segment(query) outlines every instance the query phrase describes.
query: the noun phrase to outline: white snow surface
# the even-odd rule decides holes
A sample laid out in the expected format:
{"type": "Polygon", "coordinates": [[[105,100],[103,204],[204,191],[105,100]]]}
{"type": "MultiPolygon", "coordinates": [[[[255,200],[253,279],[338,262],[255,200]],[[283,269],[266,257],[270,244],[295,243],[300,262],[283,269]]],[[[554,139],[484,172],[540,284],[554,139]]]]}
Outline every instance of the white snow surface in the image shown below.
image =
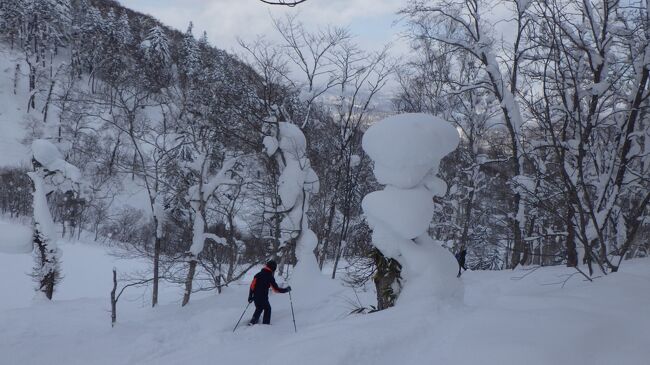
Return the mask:
{"type": "Polygon", "coordinates": [[[21,254],[30,253],[33,247],[32,240],[32,229],[29,227],[6,221],[0,221],[0,253],[9,254],[21,254]]]}
{"type": "Polygon", "coordinates": [[[326,290],[337,290],[338,283],[335,282],[322,275],[314,257],[313,252],[317,245],[318,239],[315,233],[311,230],[305,227],[301,232],[296,247],[296,256],[298,261],[294,269],[289,283],[294,291],[293,292],[300,302],[307,302],[319,298],[313,295],[311,288],[316,287],[322,288],[326,290]]]}
{"type": "MultiPolygon", "coordinates": [[[[483,271],[467,272],[461,277],[466,289],[464,302],[451,306],[435,306],[431,303],[415,301],[373,314],[347,315],[353,309],[349,302],[358,300],[352,290],[324,277],[325,284],[292,290],[292,296],[298,332],[294,332],[289,297],[285,294],[271,294],[272,326],[239,327],[235,333],[231,331],[245,307],[249,281],[255,270],[238,285],[231,285],[221,293],[196,293],[187,307],[181,309],[182,288],[165,285],[161,286],[161,305],[155,309],[149,308],[150,292],[142,289],[127,290],[118,304],[118,322],[115,328],[110,327],[109,299],[112,266],[120,272],[141,269],[148,264],[133,260],[119,260],[107,254],[107,249],[92,242],[66,242],[60,243],[65,259],[62,263],[64,278],[51,302],[34,298],[33,283],[28,275],[33,264],[31,255],[0,254],[0,361],[3,365],[76,364],[254,364],[277,365],[295,364],[326,365],[369,364],[376,365],[465,364],[504,365],[525,363],[529,365],[567,364],[579,365],[646,364],[650,354],[647,340],[650,335],[650,258],[623,262],[620,272],[586,282],[578,275],[571,276],[563,288],[561,282],[576,271],[565,267],[540,268],[531,273],[529,268],[496,272],[483,271]]],[[[0,224],[2,236],[26,228],[9,221],[0,224]]],[[[373,304],[374,291],[358,291],[359,300],[366,305],[373,304]]],[[[250,307],[242,322],[253,313],[250,307]]]]}
{"type": "Polygon", "coordinates": [[[362,207],[368,220],[372,226],[383,225],[390,227],[393,232],[406,239],[414,239],[427,230],[434,212],[434,208],[432,200],[433,194],[428,190],[423,187],[415,189],[404,189],[394,188],[390,186],[383,190],[373,192],[365,196],[362,203],[362,207]]]}
{"type": "MultiPolygon", "coordinates": [[[[307,144],[305,136],[298,126],[292,123],[286,122],[278,122],[279,127],[280,137],[278,146],[285,154],[289,154],[294,159],[298,160],[303,159],[306,155],[306,148],[307,144]]],[[[289,158],[286,155],[285,158],[289,158]]]]}
{"type": "Polygon", "coordinates": [[[36,172],[28,172],[27,174],[32,181],[34,187],[32,207],[33,205],[33,220],[37,225],[38,229],[45,238],[50,240],[47,244],[49,248],[56,249],[57,245],[55,240],[56,236],[54,222],[48,205],[46,193],[47,192],[45,184],[41,176],[36,172]]]}
{"type": "Polygon", "coordinates": [[[56,171],[62,173],[67,178],[74,182],[79,182],[81,179],[81,172],[77,167],[67,162],[56,146],[50,141],[42,139],[37,139],[32,142],[31,148],[34,158],[49,171],[56,171]]]}
{"type": "Polygon", "coordinates": [[[282,207],[286,210],[290,209],[295,206],[299,198],[302,197],[303,188],[305,184],[306,174],[298,159],[287,158],[286,163],[286,167],[283,169],[278,182],[278,193],[281,199],[282,207]]]}
{"type": "Polygon", "coordinates": [[[362,142],[363,149],[375,163],[374,172],[380,184],[391,185],[402,188],[411,188],[421,183],[431,170],[437,171],[441,159],[455,149],[459,142],[459,136],[457,131],[450,123],[431,115],[420,113],[411,113],[392,116],[372,125],[364,134],[362,142]]]}
{"type": "Polygon", "coordinates": [[[350,158],[350,167],[354,168],[360,165],[361,160],[360,156],[356,154],[353,154],[350,158]]]}
{"type": "Polygon", "coordinates": [[[277,151],[278,147],[278,142],[276,138],[271,136],[265,136],[263,140],[264,150],[265,153],[269,156],[271,156],[277,151]]]}

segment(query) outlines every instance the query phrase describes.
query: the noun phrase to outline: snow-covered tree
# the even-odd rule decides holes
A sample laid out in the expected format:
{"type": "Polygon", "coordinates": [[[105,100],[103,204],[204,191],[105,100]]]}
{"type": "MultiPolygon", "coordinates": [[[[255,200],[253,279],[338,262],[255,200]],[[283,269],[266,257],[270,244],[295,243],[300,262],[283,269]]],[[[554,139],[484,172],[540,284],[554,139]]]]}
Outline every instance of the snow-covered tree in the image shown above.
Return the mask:
{"type": "Polygon", "coordinates": [[[38,290],[44,294],[48,299],[52,299],[55,287],[61,279],[60,264],[61,253],[57,245],[54,224],[48,205],[47,196],[55,190],[68,191],[79,191],[79,184],[81,176],[80,172],[76,167],[65,161],[56,146],[49,141],[40,139],[32,142],[32,160],[34,171],[27,173],[33,184],[33,222],[34,232],[33,237],[35,257],[35,265],[33,275],[38,284],[38,290]]]}
{"type": "Polygon", "coordinates": [[[181,83],[187,86],[197,75],[201,67],[200,60],[200,51],[197,42],[192,33],[193,25],[190,21],[190,23],[187,30],[183,36],[183,40],[179,52],[180,52],[178,66],[179,66],[180,78],[181,83]]]}
{"type": "Polygon", "coordinates": [[[149,30],[145,39],[140,46],[144,54],[146,68],[141,71],[146,75],[148,86],[154,90],[159,90],[169,84],[171,76],[170,68],[171,64],[171,58],[170,41],[166,33],[161,26],[156,25],[149,30]]]}
{"type": "Polygon", "coordinates": [[[24,28],[26,4],[25,0],[15,0],[11,1],[3,1],[0,5],[0,30],[3,35],[9,39],[12,49],[15,45],[17,41],[21,43],[25,40],[22,39],[25,29],[24,28]]]}
{"type": "MultiPolygon", "coordinates": [[[[374,162],[374,173],[379,183],[387,186],[382,190],[373,192],[365,196],[362,203],[365,215],[373,231],[372,242],[385,256],[398,261],[401,266],[402,287],[394,283],[394,294],[404,301],[433,300],[444,301],[460,297],[462,293],[459,282],[454,279],[456,266],[454,257],[436,241],[432,240],[428,233],[428,228],[434,212],[433,198],[446,192],[446,184],[436,176],[441,159],[457,147],[459,140],[458,132],[452,125],[438,118],[424,114],[403,114],[384,119],[372,125],[365,133],[363,139],[363,148],[374,162]]],[[[385,294],[378,290],[378,295],[385,294]]]]}
{"type": "Polygon", "coordinates": [[[487,172],[507,160],[506,156],[491,150],[490,132],[495,116],[499,116],[499,107],[493,103],[493,98],[487,89],[467,86],[481,79],[482,71],[473,56],[460,52],[450,52],[453,47],[424,38],[415,38],[413,46],[414,55],[407,64],[400,67],[398,73],[400,92],[395,105],[402,112],[423,112],[441,116],[456,126],[461,136],[459,148],[442,162],[440,175],[449,187],[446,195],[437,200],[436,211],[431,229],[439,240],[445,240],[454,253],[468,248],[469,263],[473,262],[474,256],[479,257],[495,249],[504,252],[506,247],[498,247],[501,240],[493,239],[507,231],[502,223],[495,221],[495,214],[485,210],[490,209],[497,211],[500,205],[495,198],[497,191],[503,191],[503,183],[494,183],[496,176],[487,172]]]}
{"type": "Polygon", "coordinates": [[[317,243],[317,238],[310,228],[307,213],[309,209],[309,201],[312,194],[317,194],[319,190],[319,179],[311,165],[307,152],[307,141],[301,129],[289,120],[282,122],[278,121],[273,115],[265,120],[264,152],[276,162],[279,171],[277,193],[280,199],[279,205],[275,207],[275,212],[281,215],[279,245],[282,263],[286,260],[286,256],[291,252],[284,249],[288,243],[295,244],[295,250],[298,263],[296,269],[296,276],[309,276],[314,270],[318,270],[315,257],[313,253],[317,243]]]}
{"type": "MultiPolygon", "coordinates": [[[[524,34],[531,23],[528,11],[529,1],[513,1],[512,15],[515,19],[514,40],[503,49],[499,49],[490,31],[491,27],[483,15],[487,12],[490,6],[487,1],[477,0],[466,1],[446,0],[437,2],[426,0],[412,0],[402,12],[409,17],[416,38],[442,43],[450,46],[452,52],[464,52],[480,64],[485,76],[483,80],[476,80],[475,85],[469,85],[465,87],[488,87],[497,100],[501,110],[504,124],[509,135],[510,169],[513,176],[523,175],[524,153],[521,142],[523,123],[521,104],[518,95],[520,87],[519,75],[523,57],[528,49],[525,41],[524,34]],[[505,59],[496,57],[501,53],[509,55],[505,59]]],[[[523,229],[526,223],[525,204],[518,189],[513,186],[510,208],[507,215],[511,226],[513,246],[511,254],[510,267],[515,267],[521,263],[525,248],[523,229]]],[[[510,182],[514,186],[517,182],[510,182]]]]}
{"type": "Polygon", "coordinates": [[[206,240],[210,240],[216,244],[226,244],[226,240],[214,234],[207,232],[207,210],[213,199],[217,189],[224,185],[237,183],[231,176],[237,159],[233,158],[224,161],[219,171],[215,173],[211,173],[211,154],[207,150],[197,157],[190,168],[194,171],[197,177],[197,184],[192,186],[189,190],[188,197],[193,214],[192,219],[192,243],[187,254],[187,259],[189,266],[187,277],[185,283],[185,290],[182,305],[184,306],[189,302],[192,291],[192,285],[196,270],[199,255],[203,250],[206,240]]]}
{"type": "Polygon", "coordinates": [[[639,230],[644,213],[650,201],[647,155],[642,146],[647,146],[647,128],[642,121],[648,107],[647,101],[650,73],[650,38],[648,34],[648,8],[643,6],[634,11],[623,10],[618,2],[604,1],[592,4],[588,2],[561,4],[572,11],[559,11],[556,5],[546,5],[539,9],[540,21],[539,27],[544,50],[539,56],[539,65],[544,64],[548,72],[542,73],[540,84],[544,86],[544,92],[539,103],[530,107],[531,112],[545,132],[544,139],[558,163],[559,177],[555,190],[562,192],[569,205],[565,216],[568,229],[567,246],[571,255],[571,267],[585,262],[592,273],[594,263],[602,272],[617,271],[619,265],[639,230]]]}

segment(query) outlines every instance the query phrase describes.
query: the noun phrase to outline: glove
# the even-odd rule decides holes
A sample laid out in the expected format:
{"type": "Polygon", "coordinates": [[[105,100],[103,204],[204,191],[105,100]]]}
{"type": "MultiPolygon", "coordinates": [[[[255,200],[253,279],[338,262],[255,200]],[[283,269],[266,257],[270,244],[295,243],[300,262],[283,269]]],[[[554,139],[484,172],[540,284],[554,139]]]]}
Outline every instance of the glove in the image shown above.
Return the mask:
{"type": "Polygon", "coordinates": [[[249,304],[253,302],[254,300],[251,296],[250,298],[249,296],[248,301],[249,304]]]}
{"type": "Polygon", "coordinates": [[[288,286],[286,289],[287,292],[290,292],[292,290],[291,286],[288,286]]]}

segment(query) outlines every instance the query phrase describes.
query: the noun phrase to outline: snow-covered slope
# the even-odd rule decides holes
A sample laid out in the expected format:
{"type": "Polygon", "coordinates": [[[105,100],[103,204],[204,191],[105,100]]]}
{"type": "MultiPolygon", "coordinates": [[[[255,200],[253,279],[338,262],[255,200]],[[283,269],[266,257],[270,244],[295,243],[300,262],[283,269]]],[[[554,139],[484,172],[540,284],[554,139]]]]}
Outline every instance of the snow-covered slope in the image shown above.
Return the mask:
{"type": "Polygon", "coordinates": [[[0,221],[0,253],[15,254],[24,254],[32,252],[32,237],[33,233],[31,228],[14,222],[0,221]]]}
{"type": "MultiPolygon", "coordinates": [[[[541,268],[535,271],[467,272],[462,276],[465,286],[465,304],[454,307],[405,306],[367,315],[346,315],[352,308],[348,301],[356,301],[355,293],[335,282],[300,293],[292,292],[298,332],[294,333],[288,294],[272,295],[273,317],[271,326],[240,327],[234,334],[232,329],[246,305],[248,278],[218,295],[209,292],[195,296],[188,307],[180,308],[181,288],[168,287],[161,293],[162,305],[153,310],[149,308],[149,294],[135,288],[118,305],[118,325],[110,328],[109,295],[111,284],[110,270],[114,265],[121,271],[134,269],[145,264],[128,260],[117,260],[99,245],[79,242],[67,242],[60,245],[64,253],[63,269],[65,277],[52,302],[33,302],[29,273],[32,263],[28,255],[0,254],[0,363],[4,365],[23,364],[315,364],[556,364],[646,364],[650,356],[650,260],[642,259],[625,262],[620,272],[586,282],[578,275],[572,276],[563,288],[561,283],[572,270],[563,267],[541,268]]],[[[374,293],[360,293],[360,301],[370,305],[374,293]]],[[[3,236],[12,229],[8,223],[3,225],[3,236]]],[[[249,307],[243,322],[253,313],[249,307]]]]}

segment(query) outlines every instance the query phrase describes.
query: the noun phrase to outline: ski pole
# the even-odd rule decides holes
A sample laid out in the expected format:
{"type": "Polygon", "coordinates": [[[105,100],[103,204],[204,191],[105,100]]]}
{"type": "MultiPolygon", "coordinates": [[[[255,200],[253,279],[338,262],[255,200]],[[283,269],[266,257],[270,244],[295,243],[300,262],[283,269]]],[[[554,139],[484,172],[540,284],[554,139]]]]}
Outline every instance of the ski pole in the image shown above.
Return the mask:
{"type": "Polygon", "coordinates": [[[293,306],[291,294],[291,291],[289,291],[289,296],[290,300],[291,310],[293,320],[294,328],[295,332],[297,333],[296,323],[295,320],[295,316],[293,306]]]}
{"type": "Polygon", "coordinates": [[[238,321],[236,325],[233,330],[233,334],[235,331],[242,319],[250,305],[250,302],[249,302],[241,316],[238,321]]]}

